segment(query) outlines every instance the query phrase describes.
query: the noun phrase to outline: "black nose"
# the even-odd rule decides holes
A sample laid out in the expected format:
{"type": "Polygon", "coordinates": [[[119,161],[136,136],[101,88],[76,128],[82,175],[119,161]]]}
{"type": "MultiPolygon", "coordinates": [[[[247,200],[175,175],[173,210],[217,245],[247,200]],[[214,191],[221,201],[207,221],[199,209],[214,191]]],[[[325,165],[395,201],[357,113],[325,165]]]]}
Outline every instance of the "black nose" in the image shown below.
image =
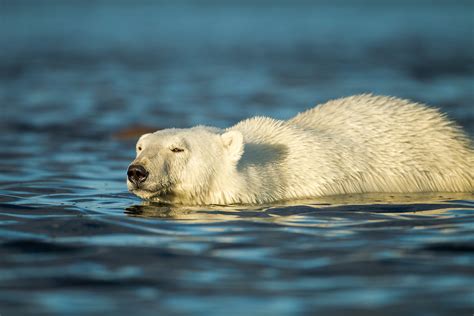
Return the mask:
{"type": "Polygon", "coordinates": [[[127,174],[129,181],[137,185],[144,182],[147,178],[149,173],[146,170],[143,166],[139,165],[130,165],[128,169],[127,174]]]}

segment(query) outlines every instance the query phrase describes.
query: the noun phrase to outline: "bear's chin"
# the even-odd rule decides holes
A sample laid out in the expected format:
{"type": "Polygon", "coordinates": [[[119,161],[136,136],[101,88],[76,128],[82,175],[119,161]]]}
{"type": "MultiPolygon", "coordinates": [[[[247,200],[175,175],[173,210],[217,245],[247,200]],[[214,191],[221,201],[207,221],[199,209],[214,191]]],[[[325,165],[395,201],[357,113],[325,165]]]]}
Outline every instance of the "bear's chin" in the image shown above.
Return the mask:
{"type": "Polygon", "coordinates": [[[160,191],[157,191],[157,192],[144,189],[140,189],[136,188],[134,189],[130,189],[131,192],[142,199],[156,202],[165,203],[172,203],[173,194],[169,193],[164,193],[160,191]]]}

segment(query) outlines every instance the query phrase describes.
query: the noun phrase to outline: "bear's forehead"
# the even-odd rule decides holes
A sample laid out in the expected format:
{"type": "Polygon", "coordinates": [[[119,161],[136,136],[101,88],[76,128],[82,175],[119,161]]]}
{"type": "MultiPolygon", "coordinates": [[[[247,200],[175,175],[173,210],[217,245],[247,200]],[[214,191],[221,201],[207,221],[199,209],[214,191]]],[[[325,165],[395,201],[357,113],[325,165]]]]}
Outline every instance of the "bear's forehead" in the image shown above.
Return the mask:
{"type": "Polygon", "coordinates": [[[204,128],[194,128],[180,129],[175,128],[169,129],[161,130],[151,134],[145,134],[139,139],[138,143],[143,144],[162,144],[164,145],[172,143],[187,143],[200,142],[205,140],[210,141],[209,137],[216,135],[214,132],[204,128]]]}
{"type": "Polygon", "coordinates": [[[167,132],[169,133],[154,133],[143,138],[141,141],[146,144],[154,144],[152,143],[158,144],[183,141],[185,138],[185,134],[183,133],[171,133],[167,132]]]}
{"type": "Polygon", "coordinates": [[[153,135],[160,137],[167,137],[174,138],[172,137],[181,138],[195,138],[199,136],[204,135],[211,136],[217,134],[218,130],[214,128],[212,128],[201,126],[190,128],[181,128],[183,129],[176,128],[166,129],[155,132],[153,135]]]}

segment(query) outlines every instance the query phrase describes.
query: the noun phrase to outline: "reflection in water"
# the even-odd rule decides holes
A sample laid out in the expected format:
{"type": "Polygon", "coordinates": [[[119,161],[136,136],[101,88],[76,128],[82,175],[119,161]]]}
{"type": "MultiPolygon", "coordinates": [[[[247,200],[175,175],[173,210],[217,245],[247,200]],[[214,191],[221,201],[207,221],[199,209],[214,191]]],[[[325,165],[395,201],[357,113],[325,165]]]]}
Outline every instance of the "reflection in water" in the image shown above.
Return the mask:
{"type": "Polygon", "coordinates": [[[126,207],[124,213],[129,216],[136,217],[188,220],[198,222],[234,220],[263,220],[268,219],[285,221],[288,216],[299,216],[310,213],[323,214],[330,212],[346,212],[351,213],[356,209],[368,214],[379,213],[394,216],[401,214],[415,213],[420,216],[427,215],[438,215],[454,209],[472,205],[468,200],[474,200],[474,193],[419,193],[415,194],[362,194],[324,197],[319,199],[286,201],[265,205],[234,205],[222,206],[218,205],[202,206],[193,206],[175,205],[146,201],[126,207]]]}

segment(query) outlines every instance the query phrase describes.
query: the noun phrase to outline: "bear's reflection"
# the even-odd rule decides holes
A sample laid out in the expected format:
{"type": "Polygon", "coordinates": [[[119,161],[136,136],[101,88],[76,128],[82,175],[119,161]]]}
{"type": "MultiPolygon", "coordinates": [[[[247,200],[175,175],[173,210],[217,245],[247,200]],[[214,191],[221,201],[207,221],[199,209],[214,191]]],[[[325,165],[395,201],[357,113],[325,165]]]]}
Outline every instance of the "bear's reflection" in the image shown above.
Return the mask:
{"type": "Polygon", "coordinates": [[[142,204],[133,205],[126,208],[125,213],[126,215],[134,217],[139,217],[188,220],[200,221],[234,220],[238,219],[256,217],[269,217],[263,211],[269,207],[255,206],[251,207],[237,206],[206,206],[200,207],[175,205],[158,203],[155,202],[143,201],[142,204]]]}
{"type": "Polygon", "coordinates": [[[178,220],[187,220],[207,222],[214,221],[266,219],[273,221],[282,221],[289,220],[291,216],[313,213],[319,214],[337,211],[342,212],[349,216],[356,211],[368,213],[401,213],[422,212],[426,214],[430,213],[443,212],[452,207],[461,207],[470,201],[474,199],[474,193],[421,193],[408,195],[404,194],[370,194],[335,196],[317,200],[306,200],[282,202],[277,204],[257,205],[245,205],[223,206],[218,205],[204,206],[189,206],[165,204],[147,201],[127,207],[124,211],[126,215],[136,217],[158,218],[178,220]]]}

